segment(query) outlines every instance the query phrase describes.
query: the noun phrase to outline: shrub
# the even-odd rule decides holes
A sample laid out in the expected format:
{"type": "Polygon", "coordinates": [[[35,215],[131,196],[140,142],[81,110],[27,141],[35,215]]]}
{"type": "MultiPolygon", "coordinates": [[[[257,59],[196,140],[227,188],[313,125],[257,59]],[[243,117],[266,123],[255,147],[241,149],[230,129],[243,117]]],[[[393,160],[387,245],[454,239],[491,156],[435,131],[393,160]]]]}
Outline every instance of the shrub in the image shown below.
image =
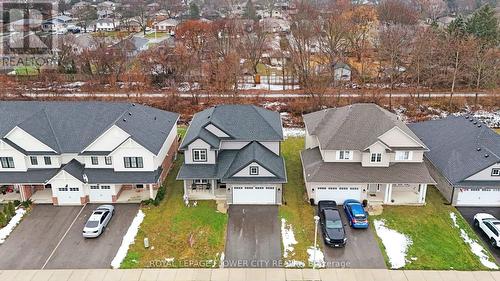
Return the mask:
{"type": "Polygon", "coordinates": [[[28,200],[21,202],[21,206],[26,209],[30,207],[32,204],[32,202],[29,198],[28,200]]]}
{"type": "Polygon", "coordinates": [[[21,204],[21,201],[19,200],[14,200],[14,206],[17,207],[21,204]]]}
{"type": "Polygon", "coordinates": [[[1,210],[0,213],[0,228],[1,228],[7,225],[7,221],[5,216],[1,210]]]}
{"type": "Polygon", "coordinates": [[[9,205],[4,205],[3,212],[2,210],[3,215],[5,218],[6,223],[4,224],[6,224],[11,220],[12,216],[9,211],[8,206],[9,205]]]}
{"type": "Polygon", "coordinates": [[[8,211],[11,217],[15,216],[16,213],[15,208],[13,202],[9,202],[7,206],[8,211]]]}

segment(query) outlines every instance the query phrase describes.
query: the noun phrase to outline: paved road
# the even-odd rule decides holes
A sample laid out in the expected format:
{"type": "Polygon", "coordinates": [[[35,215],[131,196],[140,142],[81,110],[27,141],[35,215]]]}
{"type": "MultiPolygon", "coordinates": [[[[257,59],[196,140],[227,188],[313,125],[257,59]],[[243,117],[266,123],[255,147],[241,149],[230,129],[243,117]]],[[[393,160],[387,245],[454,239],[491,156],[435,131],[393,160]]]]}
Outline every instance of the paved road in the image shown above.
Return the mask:
{"type": "MultiPolygon", "coordinates": [[[[344,248],[332,248],[325,245],[323,239],[321,238],[322,247],[325,257],[326,266],[330,268],[352,268],[375,269],[382,269],[386,268],[385,262],[378,244],[374,233],[371,228],[367,229],[353,229],[348,226],[344,210],[340,210],[342,221],[346,224],[345,228],[348,241],[344,248]]],[[[317,234],[321,236],[321,232],[317,234]]]]}
{"type": "Polygon", "coordinates": [[[26,216],[23,220],[14,230],[3,245],[0,246],[0,269],[40,269],[44,264],[82,207],[57,207],[50,205],[35,205],[30,214],[26,216]]]}
{"type": "Polygon", "coordinates": [[[500,207],[456,207],[471,226],[479,237],[481,238],[484,244],[488,246],[489,250],[498,263],[500,264],[500,248],[495,248],[490,244],[489,240],[483,232],[479,229],[474,227],[473,222],[473,218],[475,214],[480,213],[487,213],[491,214],[497,218],[500,218],[500,207]]]}
{"type": "Polygon", "coordinates": [[[278,206],[256,205],[231,205],[229,209],[229,219],[227,229],[225,256],[225,267],[279,267],[281,262],[281,231],[278,216],[278,206]]]}
{"type": "Polygon", "coordinates": [[[100,204],[88,204],[72,226],[68,233],[46,265],[45,269],[77,269],[100,268],[110,268],[111,261],[115,256],[121,244],[123,237],[137,213],[139,208],[139,204],[115,204],[115,213],[104,233],[98,239],[85,239],[82,235],[82,230],[88,218],[92,212],[100,204]]]}

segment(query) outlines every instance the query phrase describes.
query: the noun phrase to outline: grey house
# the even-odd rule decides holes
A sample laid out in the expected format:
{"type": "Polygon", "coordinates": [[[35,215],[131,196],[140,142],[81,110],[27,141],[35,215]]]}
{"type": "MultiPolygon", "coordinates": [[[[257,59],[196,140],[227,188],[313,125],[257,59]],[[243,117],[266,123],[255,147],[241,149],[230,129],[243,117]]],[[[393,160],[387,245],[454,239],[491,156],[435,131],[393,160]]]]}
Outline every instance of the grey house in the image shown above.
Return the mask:
{"type": "Polygon", "coordinates": [[[457,206],[500,206],[500,136],[478,120],[470,116],[450,116],[443,119],[410,124],[411,130],[424,141],[430,149],[425,155],[425,160],[433,177],[438,182],[437,187],[449,202],[457,206]]]}
{"type": "Polygon", "coordinates": [[[184,181],[184,191],[185,197],[191,200],[226,200],[228,204],[281,204],[283,184],[287,182],[284,160],[280,153],[281,143],[283,136],[281,119],[279,114],[262,108],[250,105],[218,105],[195,114],[180,148],[185,154],[185,160],[176,179],[184,181]]]}
{"type": "Polygon", "coordinates": [[[342,205],[346,199],[366,200],[371,204],[420,205],[425,203],[427,185],[435,183],[423,161],[423,153],[428,150],[424,143],[394,114],[374,104],[355,104],[349,106],[327,109],[303,115],[306,129],[305,150],[301,151],[301,157],[306,188],[309,199],[315,203],[321,200],[333,200],[342,205]]]}

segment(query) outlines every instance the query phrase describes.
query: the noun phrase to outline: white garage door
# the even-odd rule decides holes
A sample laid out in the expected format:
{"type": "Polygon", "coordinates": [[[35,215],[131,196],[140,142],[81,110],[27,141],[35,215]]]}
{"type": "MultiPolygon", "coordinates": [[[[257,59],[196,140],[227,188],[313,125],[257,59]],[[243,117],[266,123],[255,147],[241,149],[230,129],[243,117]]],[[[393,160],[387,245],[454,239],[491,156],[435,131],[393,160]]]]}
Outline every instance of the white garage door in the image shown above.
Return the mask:
{"type": "Polygon", "coordinates": [[[90,202],[112,202],[112,199],[113,191],[109,185],[91,185],[90,188],[89,194],[89,198],[90,202]]]}
{"type": "Polygon", "coordinates": [[[79,205],[81,204],[80,197],[81,193],[80,188],[76,187],[60,187],[62,188],[58,188],[58,197],[57,195],[59,205],[79,205]]]}
{"type": "Polygon", "coordinates": [[[500,206],[500,189],[476,188],[470,189],[459,189],[457,200],[457,205],[466,206],[466,205],[473,206],[500,206]]]}
{"type": "Polygon", "coordinates": [[[233,204],[276,204],[276,186],[233,186],[233,204]]]}
{"type": "Polygon", "coordinates": [[[317,187],[315,190],[315,202],[323,200],[331,200],[336,201],[337,204],[343,204],[344,201],[348,199],[354,199],[360,201],[361,199],[361,188],[357,187],[317,187]]]}

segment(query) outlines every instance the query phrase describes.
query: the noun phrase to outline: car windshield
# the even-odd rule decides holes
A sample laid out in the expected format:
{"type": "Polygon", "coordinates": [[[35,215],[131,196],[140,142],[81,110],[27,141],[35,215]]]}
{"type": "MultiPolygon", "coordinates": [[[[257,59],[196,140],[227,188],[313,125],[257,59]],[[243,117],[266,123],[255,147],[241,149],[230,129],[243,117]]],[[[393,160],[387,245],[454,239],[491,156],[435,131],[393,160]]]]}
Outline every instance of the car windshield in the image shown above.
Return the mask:
{"type": "Polygon", "coordinates": [[[90,220],[86,223],[85,227],[90,228],[94,228],[98,226],[99,225],[99,221],[90,220]]]}
{"type": "Polygon", "coordinates": [[[341,220],[326,220],[326,228],[329,229],[338,229],[342,228],[342,224],[341,220]]]}

